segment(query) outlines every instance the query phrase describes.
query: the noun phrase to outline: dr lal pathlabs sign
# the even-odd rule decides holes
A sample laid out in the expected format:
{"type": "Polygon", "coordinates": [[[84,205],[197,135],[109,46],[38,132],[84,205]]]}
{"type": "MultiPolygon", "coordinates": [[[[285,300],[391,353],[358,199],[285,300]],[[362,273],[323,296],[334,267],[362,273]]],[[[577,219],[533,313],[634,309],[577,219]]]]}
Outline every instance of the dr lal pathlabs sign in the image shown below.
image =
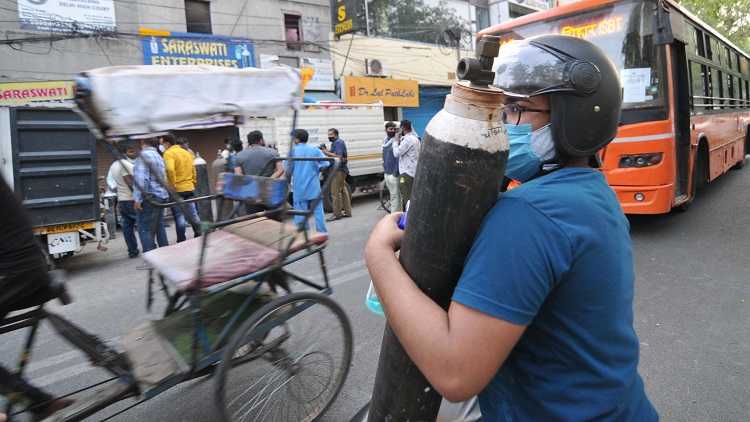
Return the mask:
{"type": "Polygon", "coordinates": [[[144,59],[144,64],[153,65],[210,65],[240,68],[251,67],[255,66],[253,45],[250,41],[218,37],[172,37],[149,36],[142,39],[144,59]]]}
{"type": "Polygon", "coordinates": [[[419,107],[419,89],[418,82],[414,80],[403,80],[365,77],[346,77],[344,84],[344,97],[346,103],[358,104],[366,104],[381,101],[384,106],[401,107],[419,107]]]}
{"type": "Polygon", "coordinates": [[[0,83],[0,106],[19,106],[28,105],[35,102],[46,101],[65,100],[74,98],[74,83],[71,81],[47,81],[43,82],[22,82],[0,83]]]}

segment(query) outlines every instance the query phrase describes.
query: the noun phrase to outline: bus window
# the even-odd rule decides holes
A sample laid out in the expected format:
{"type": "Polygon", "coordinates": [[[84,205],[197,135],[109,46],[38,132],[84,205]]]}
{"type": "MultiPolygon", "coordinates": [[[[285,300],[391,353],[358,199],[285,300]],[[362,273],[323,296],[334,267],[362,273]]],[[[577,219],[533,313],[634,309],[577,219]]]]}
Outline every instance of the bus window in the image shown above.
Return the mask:
{"type": "Polygon", "coordinates": [[[704,71],[705,65],[690,61],[690,68],[691,84],[694,110],[699,111],[703,110],[707,95],[706,96],[705,76],[704,71]]]}
{"type": "Polygon", "coordinates": [[[653,44],[653,4],[649,2],[635,1],[623,1],[594,10],[517,27],[505,33],[499,33],[501,44],[517,39],[523,39],[542,34],[562,34],[587,39],[602,48],[620,71],[624,94],[623,103],[623,121],[633,121],[627,116],[629,110],[646,109],[655,109],[659,114],[658,118],[652,114],[649,119],[666,118],[664,106],[666,88],[664,62],[663,54],[657,52],[664,51],[653,44]]]}
{"type": "Polygon", "coordinates": [[[713,60],[713,56],[712,47],[713,41],[711,37],[707,35],[706,34],[705,38],[706,56],[704,56],[710,60],[713,60]]]}
{"type": "Polygon", "coordinates": [[[714,74],[715,78],[714,86],[715,90],[713,94],[715,101],[714,109],[721,109],[724,102],[723,100],[724,94],[723,73],[718,70],[714,74]]]}
{"type": "Polygon", "coordinates": [[[744,107],[743,96],[743,88],[742,84],[743,82],[741,78],[738,78],[737,81],[738,83],[736,89],[737,94],[737,98],[739,99],[738,103],[740,107],[744,107]]]}
{"type": "Polygon", "coordinates": [[[696,48],[696,54],[702,57],[705,57],[705,49],[703,32],[697,28],[693,28],[694,30],[694,37],[696,48]]]}
{"type": "Polygon", "coordinates": [[[736,69],[739,73],[740,70],[741,72],[740,57],[739,53],[735,53],[735,61],[736,69]]]}
{"type": "Polygon", "coordinates": [[[724,47],[724,51],[722,65],[726,66],[730,71],[732,67],[732,63],[730,50],[728,47],[724,47]]]}
{"type": "Polygon", "coordinates": [[[734,99],[735,95],[734,90],[734,81],[733,83],[734,78],[731,74],[727,74],[727,98],[729,98],[728,103],[730,107],[730,108],[734,108],[734,103],[735,105],[734,99]]]}
{"type": "Polygon", "coordinates": [[[713,70],[710,66],[702,65],[702,68],[704,72],[705,93],[706,99],[705,103],[708,108],[712,108],[714,93],[714,87],[713,70]]]}

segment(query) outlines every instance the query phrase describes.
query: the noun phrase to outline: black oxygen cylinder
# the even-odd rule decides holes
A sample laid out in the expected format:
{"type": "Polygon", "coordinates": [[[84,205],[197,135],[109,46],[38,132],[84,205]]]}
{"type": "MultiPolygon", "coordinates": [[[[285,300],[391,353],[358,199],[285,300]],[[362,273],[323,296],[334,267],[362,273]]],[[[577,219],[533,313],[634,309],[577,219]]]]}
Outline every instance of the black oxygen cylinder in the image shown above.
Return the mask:
{"type": "MultiPolygon", "coordinates": [[[[400,262],[421,290],[442,307],[447,309],[465,260],[484,217],[498,199],[509,148],[505,129],[501,122],[501,92],[487,86],[492,80],[491,64],[497,48],[496,40],[492,39],[493,45],[480,45],[480,53],[490,50],[481,63],[475,60],[469,73],[458,71],[468,78],[479,77],[481,84],[460,82],[453,85],[451,94],[447,96],[444,108],[428,124],[420,150],[405,236],[401,244],[400,262]]],[[[410,359],[388,325],[383,339],[373,395],[368,416],[369,422],[434,421],[439,410],[441,398],[410,359]]]]}

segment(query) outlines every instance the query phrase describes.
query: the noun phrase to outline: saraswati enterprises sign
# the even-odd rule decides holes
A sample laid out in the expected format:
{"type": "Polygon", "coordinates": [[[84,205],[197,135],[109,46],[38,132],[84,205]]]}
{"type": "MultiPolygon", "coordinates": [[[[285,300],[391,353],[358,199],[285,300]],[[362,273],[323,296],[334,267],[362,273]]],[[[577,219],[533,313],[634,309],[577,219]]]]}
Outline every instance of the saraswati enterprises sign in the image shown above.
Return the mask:
{"type": "Polygon", "coordinates": [[[63,32],[80,31],[78,32],[114,31],[116,27],[114,0],[17,0],[19,19],[22,28],[42,31],[63,32]]]}
{"type": "Polygon", "coordinates": [[[235,39],[220,37],[202,36],[198,37],[194,36],[170,36],[166,37],[156,36],[142,37],[144,64],[151,65],[210,65],[239,68],[254,67],[255,65],[253,44],[249,40],[235,39]]]}
{"type": "Polygon", "coordinates": [[[384,106],[401,107],[419,107],[419,89],[418,82],[414,80],[405,80],[389,79],[366,77],[345,77],[343,90],[345,102],[353,104],[367,104],[381,101],[384,106]]]}
{"type": "Polygon", "coordinates": [[[34,102],[60,100],[66,100],[74,98],[74,81],[46,81],[44,82],[22,82],[0,83],[0,106],[19,106],[28,105],[34,102]]]}

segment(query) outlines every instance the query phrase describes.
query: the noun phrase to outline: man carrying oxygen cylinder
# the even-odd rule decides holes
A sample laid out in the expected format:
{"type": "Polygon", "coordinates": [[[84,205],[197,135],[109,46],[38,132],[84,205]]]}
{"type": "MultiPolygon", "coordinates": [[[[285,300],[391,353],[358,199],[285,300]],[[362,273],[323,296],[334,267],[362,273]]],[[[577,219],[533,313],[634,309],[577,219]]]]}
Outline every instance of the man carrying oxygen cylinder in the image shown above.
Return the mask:
{"type": "Polygon", "coordinates": [[[638,372],[639,344],[633,325],[634,268],[629,226],[617,199],[601,173],[593,167],[595,153],[615,138],[620,114],[621,90],[616,68],[599,48],[582,39],[558,35],[547,35],[505,44],[500,51],[495,82],[505,95],[504,121],[511,146],[506,175],[524,184],[504,194],[487,215],[468,256],[447,312],[420,291],[395,257],[404,233],[396,226],[400,214],[387,215],[374,229],[365,248],[365,260],[389,323],[403,347],[435,389],[450,401],[463,401],[477,394],[485,421],[549,421],[554,420],[655,421],[659,418],[647,395],[638,372]]]}

